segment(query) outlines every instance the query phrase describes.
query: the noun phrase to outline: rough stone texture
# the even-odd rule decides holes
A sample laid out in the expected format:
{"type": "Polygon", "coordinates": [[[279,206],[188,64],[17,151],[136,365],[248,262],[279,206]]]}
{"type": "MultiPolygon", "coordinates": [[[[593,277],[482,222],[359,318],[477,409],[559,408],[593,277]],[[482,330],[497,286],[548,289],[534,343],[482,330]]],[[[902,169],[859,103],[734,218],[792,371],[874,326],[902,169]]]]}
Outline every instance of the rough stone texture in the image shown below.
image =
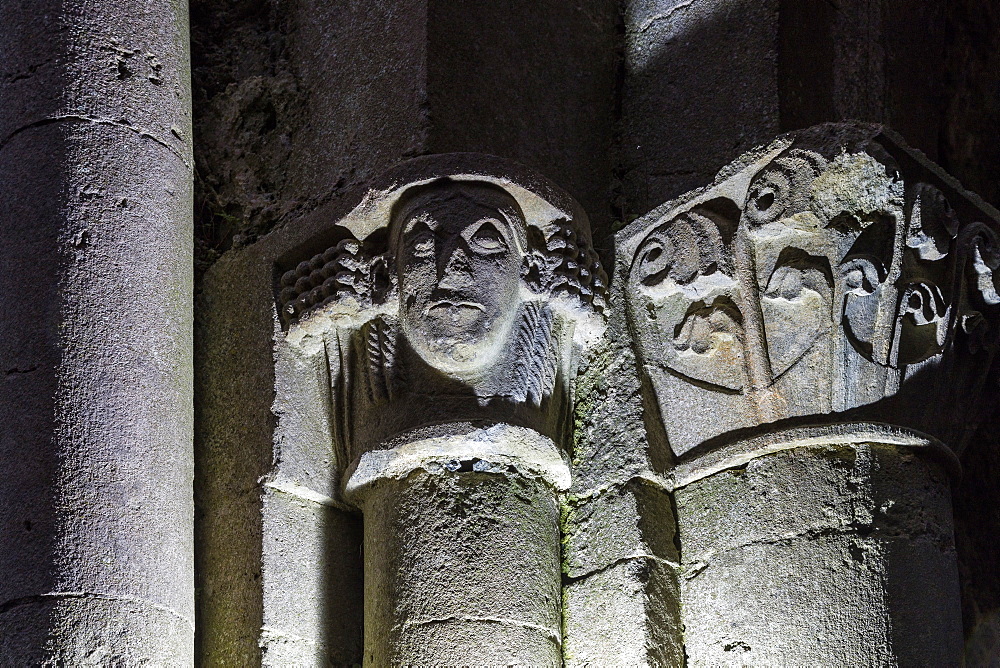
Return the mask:
{"type": "Polygon", "coordinates": [[[740,158],[720,173],[715,183],[669,202],[618,233],[616,278],[624,275],[627,288],[613,287],[612,298],[622,295],[638,358],[676,460],[668,478],[678,489],[685,652],[693,665],[835,662],[845,664],[954,664],[961,655],[958,589],[949,487],[938,466],[957,472],[957,456],[976,444],[971,434],[990,414],[983,390],[993,377],[998,324],[998,213],[878,125],[842,124],[821,126],[785,136],[740,158]],[[869,442],[883,444],[867,473],[847,447],[869,442]],[[846,450],[798,460],[778,452],[789,444],[846,450]],[[860,416],[938,433],[951,449],[899,427],[854,422],[860,416]],[[919,448],[939,458],[929,474],[905,449],[919,448]]]}
{"type": "Polygon", "coordinates": [[[362,595],[363,577],[360,543],[360,518],[340,509],[269,488],[264,495],[263,595],[262,666],[352,664],[361,654],[360,640],[363,617],[362,595]]]}
{"type": "MultiPolygon", "coordinates": [[[[658,406],[645,393],[623,308],[611,308],[605,337],[583,359],[575,388],[572,491],[563,498],[563,558],[566,662],[573,665],[631,665],[680,666],[684,660],[676,581],[671,564],[676,563],[675,522],[667,491],[673,459],[660,423],[658,406]],[[604,618],[598,610],[612,611],[604,618]]],[[[622,303],[625,267],[618,263],[611,284],[610,303],[622,303]]]]}
{"type": "Polygon", "coordinates": [[[558,510],[551,487],[546,481],[513,473],[452,472],[441,468],[436,474],[419,470],[401,480],[378,480],[360,501],[365,519],[365,665],[508,665],[557,666],[561,664],[558,510]]]}
{"type": "Polygon", "coordinates": [[[271,412],[274,388],[271,299],[265,290],[252,290],[255,285],[267,285],[273,276],[268,261],[256,252],[223,257],[205,278],[195,321],[196,359],[195,389],[197,416],[194,446],[197,464],[194,489],[197,522],[195,526],[198,603],[198,659],[208,665],[251,665],[260,661],[258,638],[262,624],[261,559],[262,532],[260,479],[271,464],[273,419],[271,412]]]}
{"type": "MultiPolygon", "coordinates": [[[[284,541],[319,542],[310,513],[301,514],[289,525],[289,514],[269,502],[261,506],[260,481],[267,487],[266,498],[286,495],[300,503],[338,507],[345,469],[362,454],[400,429],[443,420],[517,418],[555,435],[563,434],[569,419],[564,386],[572,361],[559,356],[599,334],[599,318],[592,306],[603,296],[596,256],[587,249],[586,218],[575,203],[548,182],[496,159],[461,155],[423,159],[404,165],[349,201],[333,203],[246,248],[236,249],[217,262],[205,276],[199,332],[204,358],[198,384],[202,405],[198,445],[201,460],[198,504],[205,512],[199,527],[203,658],[218,662],[234,655],[253,662],[261,624],[267,660],[281,662],[298,651],[285,636],[309,636],[316,644],[299,644],[307,652],[323,644],[336,653],[358,645],[357,628],[327,629],[325,642],[301,631],[291,597],[295,564],[282,565],[288,549],[272,541],[272,531],[284,541]],[[540,366],[531,361],[515,379],[513,394],[481,403],[447,388],[462,386],[444,383],[441,398],[432,402],[437,376],[391,397],[398,403],[386,410],[377,403],[379,383],[356,383],[368,367],[339,362],[350,359],[350,328],[357,328],[374,292],[362,288],[367,250],[386,243],[385,229],[397,200],[412,186],[445,176],[458,181],[491,181],[495,188],[509,188],[530,226],[531,246],[518,247],[518,262],[534,268],[519,282],[519,299],[541,304],[550,290],[553,314],[536,340],[520,325],[509,345],[532,354],[532,345],[542,351],[540,366]],[[295,273],[316,259],[319,274],[328,268],[339,282],[326,300],[311,284],[307,292],[285,295],[284,276],[311,281],[313,268],[300,277],[295,273]],[[562,254],[571,253],[587,273],[564,275],[562,254]],[[370,421],[365,423],[365,402],[371,402],[370,421]],[[415,404],[397,401],[408,393],[415,404]],[[346,327],[343,337],[334,336],[337,327],[346,327]],[[354,273],[341,273],[351,261],[354,273]],[[264,584],[257,581],[263,563],[264,584]],[[558,239],[558,249],[545,239],[558,239]]],[[[361,607],[355,580],[328,581],[329,617],[345,619],[361,607]]],[[[358,551],[357,535],[341,522],[331,520],[328,541],[343,555],[358,551]]],[[[450,349],[423,351],[429,362],[447,361],[450,349]]],[[[326,561],[309,562],[318,574],[336,561],[328,554],[326,561]]],[[[567,468],[560,451],[552,446],[557,467],[567,468]]],[[[388,307],[380,306],[372,314],[390,313],[388,307]]],[[[509,380],[496,376],[487,383],[505,383],[509,380]]],[[[497,459],[519,466],[521,460],[497,459]]]]}
{"type": "Polygon", "coordinates": [[[715,172],[734,157],[780,132],[777,72],[778,0],[755,1],[735,0],[627,0],[624,5],[623,87],[621,93],[621,113],[615,170],[620,189],[617,207],[622,222],[629,222],[666,200],[710,181],[715,172]]]}
{"type": "Polygon", "coordinates": [[[853,446],[792,449],[751,460],[745,467],[723,471],[681,487],[676,494],[683,553],[682,604],[688,665],[957,665],[961,652],[961,634],[949,483],[946,471],[932,460],[893,446],[861,444],[853,446]]]}
{"type": "Polygon", "coordinates": [[[783,420],[814,421],[821,414],[852,415],[916,428],[941,437],[960,454],[983,414],[982,388],[995,363],[1000,319],[997,270],[1000,265],[1000,215],[882,127],[859,124],[828,124],[784,136],[742,157],[722,171],[714,184],[667,203],[618,233],[619,265],[628,271],[625,305],[641,365],[656,396],[672,451],[681,457],[724,432],[783,420]]]}
{"type": "Polygon", "coordinates": [[[0,664],[192,663],[194,608],[191,479],[191,137],[186,3],[152,6],[136,2],[5,3],[0,9],[0,199],[4,204],[1,227],[0,291],[14,297],[0,318],[0,403],[6,432],[0,441],[0,472],[6,482],[0,495],[0,569],[0,664]]]}
{"type": "Polygon", "coordinates": [[[564,500],[563,531],[566,536],[563,552],[563,571],[571,580],[606,568],[618,562],[639,557],[662,560],[676,565],[679,559],[677,548],[671,498],[668,492],[640,478],[634,478],[623,485],[613,485],[585,497],[570,495],[564,500]]]}
{"type": "Polygon", "coordinates": [[[620,560],[603,569],[574,580],[563,586],[565,639],[564,660],[566,666],[650,666],[679,667],[684,665],[684,651],[680,641],[683,631],[677,603],[680,599],[677,570],[673,564],[648,557],[637,557],[620,560]]]}
{"type": "Polygon", "coordinates": [[[610,0],[542,5],[522,0],[513,5],[491,6],[446,0],[384,3],[307,1],[295,3],[201,0],[193,3],[199,170],[197,206],[202,267],[233,245],[248,244],[272,228],[294,220],[335,197],[370,183],[378,174],[402,159],[434,152],[475,151],[516,159],[551,176],[578,198],[603,231],[609,220],[608,192],[613,109],[616,5],[610,0]],[[520,30],[510,30],[512,15],[520,16],[520,30]]]}

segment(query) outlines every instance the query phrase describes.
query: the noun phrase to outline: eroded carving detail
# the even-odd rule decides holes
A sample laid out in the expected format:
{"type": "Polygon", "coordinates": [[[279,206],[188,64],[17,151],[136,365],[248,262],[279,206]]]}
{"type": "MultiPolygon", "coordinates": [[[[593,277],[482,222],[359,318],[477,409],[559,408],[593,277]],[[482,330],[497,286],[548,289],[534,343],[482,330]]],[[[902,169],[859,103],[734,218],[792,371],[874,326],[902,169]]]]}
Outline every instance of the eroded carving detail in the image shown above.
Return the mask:
{"type": "Polygon", "coordinates": [[[362,239],[351,236],[281,275],[279,305],[291,342],[322,339],[331,371],[336,436],[344,463],[402,431],[440,422],[499,420],[529,427],[560,441],[564,438],[569,418],[569,390],[576,350],[602,332],[607,279],[580,219],[582,214],[504,178],[454,175],[411,183],[380,194],[380,206],[364,205],[380,212],[381,219],[368,222],[369,233],[362,239]]]}
{"type": "Polygon", "coordinates": [[[895,401],[887,410],[908,414],[895,422],[927,429],[941,421],[925,414],[964,409],[958,395],[975,389],[993,362],[997,338],[998,221],[918,157],[872,126],[828,126],[781,138],[755,160],[747,160],[710,188],[681,198],[680,204],[639,220],[622,233],[622,246],[634,248],[627,272],[626,303],[642,362],[655,388],[674,451],[679,454],[722,432],[787,418],[848,411],[895,401]],[[940,365],[968,371],[970,383],[956,389],[954,374],[932,371],[940,365]],[[908,391],[939,404],[930,409],[897,400],[908,391]]]}

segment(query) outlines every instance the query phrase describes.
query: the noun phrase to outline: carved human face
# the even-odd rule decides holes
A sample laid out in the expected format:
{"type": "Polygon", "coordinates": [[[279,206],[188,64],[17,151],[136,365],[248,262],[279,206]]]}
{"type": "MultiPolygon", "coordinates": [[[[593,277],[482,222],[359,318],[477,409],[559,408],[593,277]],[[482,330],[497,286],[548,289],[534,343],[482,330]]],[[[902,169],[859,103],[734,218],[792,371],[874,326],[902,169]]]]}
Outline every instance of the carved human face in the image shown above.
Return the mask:
{"type": "Polygon", "coordinates": [[[508,340],[519,304],[521,252],[518,247],[517,224],[524,225],[510,207],[507,216],[482,198],[469,195],[456,188],[425,199],[404,214],[397,253],[401,302],[401,327],[410,345],[426,362],[442,371],[461,376],[477,373],[495,360],[508,340]]]}

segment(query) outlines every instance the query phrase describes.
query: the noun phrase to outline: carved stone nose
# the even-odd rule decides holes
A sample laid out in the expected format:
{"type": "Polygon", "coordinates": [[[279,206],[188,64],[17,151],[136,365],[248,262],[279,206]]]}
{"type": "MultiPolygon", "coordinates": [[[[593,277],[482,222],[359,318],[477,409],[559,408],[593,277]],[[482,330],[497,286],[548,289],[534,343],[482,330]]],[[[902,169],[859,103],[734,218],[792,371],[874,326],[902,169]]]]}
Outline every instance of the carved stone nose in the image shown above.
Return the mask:
{"type": "Polygon", "coordinates": [[[446,255],[439,265],[438,278],[438,288],[455,290],[469,287],[472,283],[472,274],[468,258],[464,250],[460,247],[456,247],[450,255],[446,255]]]}

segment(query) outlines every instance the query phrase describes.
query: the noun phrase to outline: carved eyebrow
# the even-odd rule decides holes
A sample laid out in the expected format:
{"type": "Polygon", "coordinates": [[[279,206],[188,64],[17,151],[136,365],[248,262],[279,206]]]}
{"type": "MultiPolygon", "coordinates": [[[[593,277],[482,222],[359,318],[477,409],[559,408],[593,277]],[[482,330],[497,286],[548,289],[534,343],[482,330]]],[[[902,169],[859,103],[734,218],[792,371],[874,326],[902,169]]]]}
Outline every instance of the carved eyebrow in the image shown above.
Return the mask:
{"type": "Polygon", "coordinates": [[[433,232],[438,228],[440,224],[433,216],[426,212],[422,212],[409,218],[403,228],[403,233],[409,233],[416,229],[422,225],[428,230],[433,232]]]}
{"type": "Polygon", "coordinates": [[[508,246],[513,244],[510,224],[501,217],[493,216],[484,216],[462,231],[462,236],[467,239],[471,239],[484,225],[489,224],[494,228],[508,246]]]}

